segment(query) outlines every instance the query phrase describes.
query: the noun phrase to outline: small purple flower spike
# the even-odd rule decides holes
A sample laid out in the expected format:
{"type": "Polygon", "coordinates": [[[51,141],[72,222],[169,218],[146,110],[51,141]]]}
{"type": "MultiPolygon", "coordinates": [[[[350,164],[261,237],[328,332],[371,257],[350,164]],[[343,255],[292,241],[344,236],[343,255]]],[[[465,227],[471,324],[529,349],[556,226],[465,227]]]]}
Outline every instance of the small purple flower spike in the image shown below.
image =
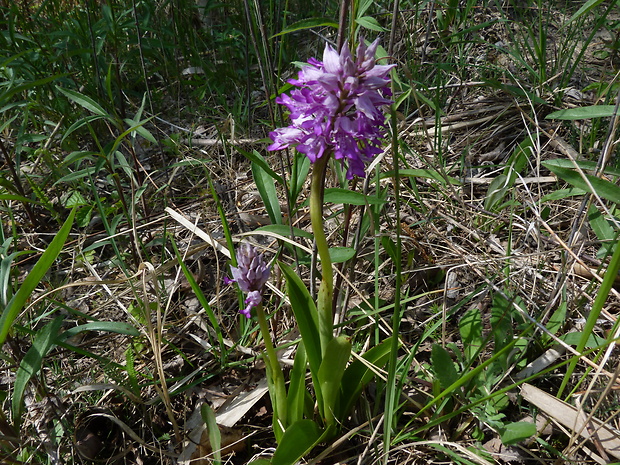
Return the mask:
{"type": "Polygon", "coordinates": [[[263,255],[258,252],[255,247],[247,243],[243,243],[238,249],[236,255],[238,267],[230,266],[233,279],[224,278],[226,283],[237,282],[240,289],[248,295],[245,301],[247,307],[239,312],[251,319],[251,309],[262,302],[262,292],[265,285],[270,276],[270,267],[265,261],[263,255]]]}
{"type": "Polygon", "coordinates": [[[386,118],[380,107],[392,103],[387,97],[391,97],[389,71],[394,65],[377,65],[375,61],[378,39],[367,47],[362,37],[354,59],[346,43],[339,53],[326,44],[322,62],[313,58],[299,71],[298,78],[289,80],[290,84],[297,86],[289,95],[282,94],[275,101],[287,107],[290,112],[291,125],[271,132],[269,137],[274,141],[267,150],[278,150],[295,145],[299,152],[306,154],[313,163],[327,152],[333,151],[335,158],[343,161],[348,160],[347,178],[351,180],[354,176],[365,177],[365,164],[381,151],[381,140],[385,135],[386,118]]]}

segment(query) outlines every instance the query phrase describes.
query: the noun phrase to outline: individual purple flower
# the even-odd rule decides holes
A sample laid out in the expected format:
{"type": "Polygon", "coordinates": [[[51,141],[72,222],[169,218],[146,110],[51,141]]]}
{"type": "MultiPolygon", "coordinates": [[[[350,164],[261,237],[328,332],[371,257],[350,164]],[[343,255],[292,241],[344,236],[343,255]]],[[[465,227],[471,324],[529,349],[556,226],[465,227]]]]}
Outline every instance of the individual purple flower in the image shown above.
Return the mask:
{"type": "Polygon", "coordinates": [[[375,60],[378,38],[368,47],[361,38],[354,59],[346,42],[339,53],[326,44],[322,62],[312,58],[299,72],[297,79],[288,80],[296,87],[289,95],[283,94],[276,98],[276,102],[287,107],[290,112],[291,125],[271,132],[270,137],[273,142],[267,150],[279,150],[293,145],[313,162],[325,155],[333,152],[335,158],[347,163],[347,178],[351,180],[355,176],[365,177],[365,164],[381,151],[381,141],[386,131],[386,119],[381,107],[390,103],[389,72],[394,65],[377,65],[375,60]]]}
{"type": "Polygon", "coordinates": [[[233,279],[224,278],[226,285],[236,281],[241,290],[247,294],[245,302],[247,307],[239,312],[251,319],[251,309],[262,302],[262,292],[264,287],[270,276],[270,267],[266,262],[262,254],[257,251],[255,247],[247,243],[243,243],[238,249],[236,255],[238,267],[230,267],[233,279]]]}

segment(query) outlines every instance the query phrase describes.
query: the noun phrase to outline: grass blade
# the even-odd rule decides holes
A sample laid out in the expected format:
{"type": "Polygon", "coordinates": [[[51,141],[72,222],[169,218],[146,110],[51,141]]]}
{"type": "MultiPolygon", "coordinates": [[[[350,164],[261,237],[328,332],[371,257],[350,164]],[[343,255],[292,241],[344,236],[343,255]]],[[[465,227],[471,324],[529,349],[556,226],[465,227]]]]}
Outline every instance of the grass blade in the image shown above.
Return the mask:
{"type": "Polygon", "coordinates": [[[68,98],[77,104],[81,106],[91,112],[97,115],[104,117],[110,117],[109,113],[102,108],[99,104],[89,97],[72,90],[63,88],[59,86],[55,87],[68,98]]]}
{"type": "Polygon", "coordinates": [[[213,461],[214,465],[218,465],[221,464],[221,435],[219,427],[216,421],[215,414],[212,408],[205,402],[201,407],[201,414],[207,428],[210,443],[213,454],[213,461]]]}
{"type": "Polygon", "coordinates": [[[260,168],[277,182],[283,186],[284,182],[283,178],[274,171],[271,168],[264,158],[255,149],[251,152],[246,151],[241,148],[236,146],[235,148],[243,155],[249,160],[253,163],[257,164],[260,168]]]}
{"type": "Polygon", "coordinates": [[[573,186],[588,192],[594,193],[603,198],[612,202],[620,203],[620,187],[613,183],[595,176],[586,174],[582,175],[575,171],[557,166],[550,161],[541,163],[559,177],[573,186]]]}
{"type": "Polygon", "coordinates": [[[58,341],[64,341],[82,332],[89,331],[101,331],[128,335],[136,337],[140,336],[140,332],[134,327],[128,323],[113,321],[96,321],[77,326],[69,329],[58,336],[58,341]]]}
{"type": "Polygon", "coordinates": [[[252,171],[254,180],[267,212],[272,224],[282,224],[282,215],[274,181],[270,175],[263,170],[261,166],[253,162],[252,165],[252,171]]]}
{"type": "MultiPolygon", "coordinates": [[[[592,333],[610,292],[614,284],[620,270],[620,241],[617,241],[614,253],[611,259],[600,287],[598,291],[582,333],[582,336],[575,350],[580,353],[584,350],[592,333]]],[[[557,396],[559,399],[571,378],[580,357],[573,357],[567,369],[566,374],[558,391],[557,396]]]]}
{"type": "Polygon", "coordinates": [[[318,27],[327,27],[338,28],[338,25],[339,24],[328,18],[308,18],[296,22],[287,27],[280,32],[270,37],[273,38],[294,32],[313,28],[318,27]]]}
{"type": "Polygon", "coordinates": [[[13,325],[14,321],[36,287],[41,281],[60,253],[65,242],[69,234],[77,209],[73,209],[65,222],[46,250],[41,256],[35,265],[27,276],[19,289],[11,299],[8,304],[3,310],[0,319],[0,348],[4,343],[11,328],[13,325]]]}
{"type": "Polygon", "coordinates": [[[37,374],[41,368],[43,359],[52,347],[63,320],[63,317],[57,317],[49,323],[37,333],[30,348],[22,360],[16,374],[15,382],[12,400],[12,409],[14,421],[17,429],[19,427],[22,411],[24,393],[27,385],[31,378],[37,374]]]}
{"type": "Polygon", "coordinates": [[[560,110],[553,112],[546,116],[546,119],[569,120],[577,120],[604,117],[610,117],[614,115],[615,109],[615,105],[596,105],[594,106],[589,106],[560,110]]]}

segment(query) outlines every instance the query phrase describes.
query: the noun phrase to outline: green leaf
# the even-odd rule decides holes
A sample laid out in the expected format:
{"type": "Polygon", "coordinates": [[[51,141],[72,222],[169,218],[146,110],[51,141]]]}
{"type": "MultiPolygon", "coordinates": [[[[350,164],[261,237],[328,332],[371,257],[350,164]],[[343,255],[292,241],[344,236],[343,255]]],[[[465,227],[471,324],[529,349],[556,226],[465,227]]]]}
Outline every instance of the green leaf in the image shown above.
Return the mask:
{"type": "MultiPolygon", "coordinates": [[[[557,159],[553,159],[546,162],[551,165],[569,169],[575,169],[576,165],[584,171],[591,171],[593,172],[597,170],[598,165],[597,161],[581,160],[557,159]]],[[[606,166],[603,172],[608,175],[613,176],[620,176],[620,168],[612,166],[606,166]]]]}
{"type": "Polygon", "coordinates": [[[138,134],[148,141],[154,144],[157,143],[155,137],[143,126],[153,118],[151,117],[144,120],[141,120],[145,105],[146,104],[147,94],[145,93],[140,107],[132,119],[127,118],[123,121],[131,128],[131,132],[134,132],[138,134]]]}
{"type": "Polygon", "coordinates": [[[314,385],[316,399],[320,410],[322,410],[324,403],[321,389],[321,385],[318,379],[318,375],[322,360],[322,349],[318,323],[319,319],[317,308],[315,303],[301,279],[293,269],[284,263],[279,262],[279,265],[285,277],[287,286],[287,293],[301,336],[307,356],[314,385]]]}
{"type": "Polygon", "coordinates": [[[140,336],[140,332],[133,326],[125,322],[105,321],[96,321],[84,324],[68,329],[58,336],[58,341],[64,341],[82,332],[91,331],[101,331],[128,335],[136,337],[140,336]]]}
{"type": "Polygon", "coordinates": [[[31,253],[25,250],[12,253],[8,253],[9,248],[13,238],[7,238],[0,248],[0,256],[3,257],[0,261],[0,308],[5,307],[11,299],[13,290],[10,284],[11,276],[11,266],[17,257],[31,253]]]}
{"type": "Polygon", "coordinates": [[[433,344],[431,352],[431,367],[440,383],[441,389],[446,389],[454,383],[456,382],[459,377],[449,352],[439,344],[433,344]]]}
{"type": "Polygon", "coordinates": [[[324,198],[324,202],[336,203],[339,204],[362,205],[370,204],[381,205],[387,202],[383,199],[372,196],[367,196],[360,192],[351,191],[351,190],[343,188],[329,188],[325,189],[324,198]]]}
{"type": "Polygon", "coordinates": [[[17,428],[21,421],[23,398],[26,387],[31,378],[39,372],[44,358],[53,346],[57,334],[61,326],[63,319],[62,317],[57,317],[36,333],[32,345],[23,358],[17,371],[15,381],[12,402],[12,409],[14,421],[17,428]]]}
{"type": "Polygon", "coordinates": [[[569,20],[563,27],[568,25],[573,21],[587,14],[594,8],[600,5],[604,0],[588,0],[577,10],[569,20]]]}
{"type": "MultiPolygon", "coordinates": [[[[332,424],[335,418],[337,412],[341,381],[351,354],[351,344],[349,339],[344,336],[340,336],[334,338],[327,344],[324,357],[318,373],[318,379],[320,383],[323,400],[324,409],[323,411],[328,425],[332,424]]],[[[336,421],[342,421],[345,419],[341,418],[336,421]]]]}
{"type": "MultiPolygon", "coordinates": [[[[578,345],[580,341],[584,336],[584,332],[579,331],[577,332],[571,332],[561,336],[559,339],[569,345],[576,346],[578,345]]],[[[603,338],[592,333],[588,335],[588,336],[584,345],[585,348],[594,348],[599,347],[605,344],[606,340],[603,338]]]]}
{"type": "Polygon", "coordinates": [[[407,90],[401,93],[394,103],[394,107],[397,111],[402,103],[410,98],[412,92],[412,88],[410,86],[407,90]]]}
{"type": "Polygon", "coordinates": [[[227,246],[231,254],[231,265],[236,267],[237,265],[235,250],[235,248],[229,223],[227,218],[227,214],[215,187],[211,176],[207,177],[212,197],[215,200],[218,213],[220,217],[222,227],[227,246]]]}
{"type": "Polygon", "coordinates": [[[464,454],[460,451],[455,451],[450,448],[445,446],[440,443],[433,443],[432,440],[428,447],[436,450],[440,452],[440,455],[445,456],[448,460],[443,459],[446,463],[456,463],[460,465],[477,465],[480,463],[490,463],[486,460],[475,461],[468,460],[463,456],[464,454]]]}
{"type": "Polygon", "coordinates": [[[388,236],[381,236],[381,244],[384,250],[389,256],[394,263],[396,263],[396,261],[401,259],[397,254],[397,248],[395,242],[388,236]]]}
{"type": "Polygon", "coordinates": [[[345,262],[349,260],[355,256],[356,250],[352,248],[346,247],[333,247],[329,249],[329,255],[332,263],[340,263],[345,262]]]}
{"type": "Polygon", "coordinates": [[[376,373],[369,367],[374,365],[378,369],[382,368],[386,363],[392,347],[392,337],[389,337],[376,346],[370,349],[361,356],[367,362],[366,364],[356,358],[346,369],[341,382],[341,394],[340,411],[337,418],[343,418],[348,414],[360,395],[364,387],[371,381],[376,373]]]}
{"type": "Polygon", "coordinates": [[[507,93],[515,96],[522,97],[526,98],[532,102],[538,104],[547,105],[548,103],[543,99],[531,91],[527,91],[523,88],[519,86],[515,85],[504,84],[497,81],[491,80],[484,80],[489,86],[500,89],[507,93]]]}
{"type": "Polygon", "coordinates": [[[221,464],[221,435],[219,427],[217,423],[214,411],[207,403],[203,403],[201,407],[201,416],[206,425],[210,444],[213,452],[213,461],[214,465],[218,465],[221,464]]]}
{"type": "Polygon", "coordinates": [[[293,465],[313,448],[322,438],[324,431],[312,420],[305,419],[292,424],[285,432],[275,452],[271,461],[271,465],[293,465]]]}
{"type": "Polygon", "coordinates": [[[76,216],[76,225],[81,228],[86,227],[90,223],[93,211],[95,211],[95,205],[89,205],[78,209],[76,216]]]}
{"type": "Polygon", "coordinates": [[[529,136],[521,142],[513,151],[507,162],[507,165],[504,170],[504,174],[511,177],[512,184],[516,178],[516,174],[523,172],[532,156],[532,148],[534,144],[531,136],[529,136]]]}
{"type": "Polygon", "coordinates": [[[531,137],[526,137],[513,151],[507,162],[502,174],[493,179],[488,189],[484,204],[486,209],[490,211],[495,211],[501,208],[501,204],[509,191],[513,188],[517,175],[523,171],[527,167],[528,161],[531,157],[531,148],[533,144],[531,137]]]}
{"type": "Polygon", "coordinates": [[[71,229],[76,211],[77,210],[73,209],[65,222],[48,246],[37,262],[26,277],[18,290],[3,310],[0,319],[0,347],[2,347],[10,330],[13,325],[16,318],[21,311],[34,290],[39,284],[60,253],[71,229]]]}
{"type": "Polygon", "coordinates": [[[541,198],[540,202],[541,204],[546,202],[564,199],[565,198],[584,195],[586,192],[585,190],[572,187],[567,189],[559,189],[546,195],[541,198]]]}
{"type": "Polygon", "coordinates": [[[156,145],[157,141],[153,135],[143,126],[153,118],[149,118],[141,121],[136,121],[129,119],[125,119],[125,123],[130,127],[120,135],[124,138],[128,134],[135,133],[152,143],[156,145]]]}
{"type": "Polygon", "coordinates": [[[276,34],[271,37],[272,38],[298,31],[303,30],[309,29],[317,27],[327,27],[338,28],[338,23],[329,18],[319,17],[317,18],[309,18],[298,21],[292,24],[284,29],[280,32],[276,34]]]}
{"type": "Polygon", "coordinates": [[[64,207],[69,209],[75,207],[87,205],[89,203],[79,191],[75,190],[69,190],[65,194],[61,196],[61,202],[64,207]]]}
{"type": "Polygon", "coordinates": [[[61,140],[61,144],[75,131],[82,127],[82,126],[87,125],[91,122],[104,118],[106,118],[99,115],[89,115],[74,122],[65,132],[61,140]]]}
{"type": "Polygon", "coordinates": [[[472,361],[478,352],[482,347],[483,342],[482,331],[482,321],[479,309],[474,307],[469,310],[464,314],[459,323],[459,329],[463,343],[464,348],[463,348],[467,361],[472,361]]]}
{"type": "MultiPolygon", "coordinates": [[[[595,297],[585,324],[583,328],[583,335],[576,347],[576,352],[581,353],[588,342],[589,338],[592,334],[598,319],[605,305],[612,288],[620,272],[620,246],[617,246],[614,251],[604,275],[603,280],[600,285],[595,297]]],[[[572,357],[566,370],[566,374],[556,396],[560,397],[572,376],[577,364],[579,357],[572,357]]]]}
{"type": "Polygon", "coordinates": [[[357,24],[367,29],[379,32],[384,32],[387,30],[381,26],[375,18],[368,16],[364,16],[356,19],[355,21],[357,24]]]}
{"type": "MultiPolygon", "coordinates": [[[[511,301],[507,300],[501,293],[497,293],[492,297],[491,316],[490,320],[494,344],[493,347],[493,352],[497,354],[512,341],[513,337],[511,312],[513,307],[511,301]]],[[[504,371],[508,369],[508,353],[502,351],[502,355],[498,357],[498,362],[504,371]]]]}
{"type": "MultiPolygon", "coordinates": [[[[563,301],[554,312],[549,319],[547,323],[546,328],[550,333],[556,335],[566,322],[567,302],[563,301]]],[[[543,342],[549,342],[551,339],[551,337],[543,332],[542,337],[543,342]]]]}
{"type": "Polygon", "coordinates": [[[282,216],[279,202],[273,178],[265,171],[262,168],[259,164],[252,162],[251,167],[254,180],[264,205],[272,224],[282,224],[282,216]]]}
{"type": "Polygon", "coordinates": [[[500,432],[500,437],[503,444],[510,445],[518,443],[528,438],[534,436],[537,432],[535,423],[523,422],[513,422],[515,423],[510,423],[504,426],[500,432]]]}
{"type": "Polygon", "coordinates": [[[64,73],[46,77],[41,79],[20,84],[5,91],[0,94],[0,104],[10,101],[12,96],[20,93],[27,90],[32,89],[36,87],[41,87],[55,80],[65,77],[69,75],[69,73],[64,73]]]}
{"type": "Polygon", "coordinates": [[[588,219],[593,230],[599,240],[603,243],[597,254],[597,258],[603,258],[613,253],[613,249],[616,245],[617,233],[616,229],[610,224],[610,222],[595,205],[590,205],[588,213],[588,219]]]}
{"type": "Polygon", "coordinates": [[[127,306],[127,312],[140,324],[146,326],[147,322],[145,317],[145,313],[143,310],[141,305],[132,303],[127,306]]]}
{"type": "Polygon", "coordinates": [[[373,0],[359,0],[357,4],[357,9],[356,13],[358,17],[359,17],[365,14],[368,9],[369,9],[373,2],[373,0]]]}
{"type": "Polygon", "coordinates": [[[291,424],[303,419],[306,390],[305,385],[307,362],[307,358],[304,346],[301,340],[297,347],[294,360],[293,367],[289,375],[290,382],[287,397],[287,406],[288,422],[291,424]]]}
{"type": "Polygon", "coordinates": [[[244,150],[238,146],[234,147],[249,160],[254,163],[260,166],[260,168],[277,182],[282,185],[285,185],[282,177],[273,171],[269,165],[259,152],[255,150],[249,152],[244,150]]]}
{"type": "Polygon", "coordinates": [[[588,182],[584,178],[581,174],[575,171],[557,166],[553,160],[542,162],[542,164],[556,174],[560,178],[572,185],[587,192],[592,192],[591,185],[597,195],[605,199],[616,203],[620,203],[620,186],[606,180],[584,173],[584,175],[588,182]]]}
{"type": "Polygon", "coordinates": [[[305,154],[295,151],[289,189],[290,200],[291,204],[297,204],[297,199],[303,188],[305,182],[307,178],[310,167],[310,160],[305,154]]]}
{"type": "Polygon", "coordinates": [[[2,177],[0,177],[0,187],[2,187],[9,191],[14,193],[18,193],[18,192],[13,183],[2,177]]]}
{"type": "Polygon", "coordinates": [[[287,282],[287,292],[295,318],[297,322],[307,355],[310,366],[313,373],[318,373],[322,359],[319,333],[318,326],[318,312],[314,301],[298,275],[292,268],[282,262],[278,262],[287,282]]]}
{"type": "Polygon", "coordinates": [[[569,109],[565,109],[553,112],[547,115],[545,119],[570,120],[588,119],[602,117],[610,117],[614,115],[615,105],[595,105],[569,109]]]}
{"type": "Polygon", "coordinates": [[[125,352],[125,367],[127,374],[128,381],[133,393],[138,397],[140,396],[140,387],[138,381],[138,377],[137,372],[135,368],[135,348],[134,344],[129,344],[125,352]]]}
{"type": "Polygon", "coordinates": [[[16,201],[24,203],[38,204],[40,206],[41,202],[24,197],[20,195],[12,194],[0,194],[0,200],[16,201]]]}
{"type": "Polygon", "coordinates": [[[484,208],[489,211],[496,211],[500,206],[500,202],[502,202],[508,191],[512,186],[509,183],[509,178],[504,174],[500,174],[493,179],[489,185],[485,198],[484,204],[484,208]]]}
{"type": "Polygon", "coordinates": [[[95,101],[91,98],[71,89],[66,89],[57,85],[56,88],[68,98],[74,102],[79,105],[98,116],[106,117],[110,117],[109,113],[105,110],[95,101]]]}
{"type": "Polygon", "coordinates": [[[62,160],[62,167],[67,166],[80,161],[83,159],[92,160],[99,154],[99,152],[89,151],[73,151],[62,160]]]}

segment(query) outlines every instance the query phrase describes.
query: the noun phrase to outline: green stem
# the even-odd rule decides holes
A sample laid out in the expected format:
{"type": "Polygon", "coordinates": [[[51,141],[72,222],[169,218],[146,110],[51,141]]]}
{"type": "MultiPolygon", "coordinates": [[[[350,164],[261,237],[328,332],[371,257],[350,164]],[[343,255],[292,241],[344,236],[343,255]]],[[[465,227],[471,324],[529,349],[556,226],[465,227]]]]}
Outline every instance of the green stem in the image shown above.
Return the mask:
{"type": "Polygon", "coordinates": [[[311,183],[310,206],[310,215],[313,233],[321,265],[322,280],[319,289],[317,300],[317,305],[319,320],[319,331],[321,346],[321,352],[325,357],[326,346],[333,338],[333,321],[332,308],[333,286],[333,273],[331,260],[326,235],[324,230],[323,215],[324,183],[326,168],[329,158],[329,154],[324,154],[314,164],[311,183]]]}
{"type": "MultiPolygon", "coordinates": [[[[614,252],[611,258],[603,279],[589,314],[588,318],[582,331],[582,335],[575,350],[582,355],[590,335],[593,334],[594,328],[620,270],[620,241],[618,241],[614,252]]],[[[575,356],[570,363],[566,373],[556,396],[560,398],[573,374],[580,357],[575,356]]]]}
{"type": "Polygon", "coordinates": [[[273,411],[273,427],[276,438],[279,442],[287,426],[287,404],[285,383],[283,373],[279,363],[275,349],[273,345],[263,306],[261,304],[255,307],[256,314],[260,329],[265,345],[266,351],[263,355],[266,363],[269,388],[273,411]]]}
{"type": "Polygon", "coordinates": [[[392,435],[395,430],[397,416],[394,414],[398,409],[398,401],[400,394],[400,382],[397,377],[400,324],[403,315],[400,297],[402,281],[402,264],[401,259],[402,253],[400,211],[400,180],[398,150],[398,131],[395,106],[392,104],[390,121],[392,132],[392,161],[394,169],[393,181],[394,191],[394,209],[396,213],[396,229],[395,233],[396,259],[394,263],[395,273],[395,291],[394,310],[392,322],[392,346],[388,363],[388,373],[385,398],[384,439],[384,458],[383,463],[387,465],[391,443],[392,435]]]}

